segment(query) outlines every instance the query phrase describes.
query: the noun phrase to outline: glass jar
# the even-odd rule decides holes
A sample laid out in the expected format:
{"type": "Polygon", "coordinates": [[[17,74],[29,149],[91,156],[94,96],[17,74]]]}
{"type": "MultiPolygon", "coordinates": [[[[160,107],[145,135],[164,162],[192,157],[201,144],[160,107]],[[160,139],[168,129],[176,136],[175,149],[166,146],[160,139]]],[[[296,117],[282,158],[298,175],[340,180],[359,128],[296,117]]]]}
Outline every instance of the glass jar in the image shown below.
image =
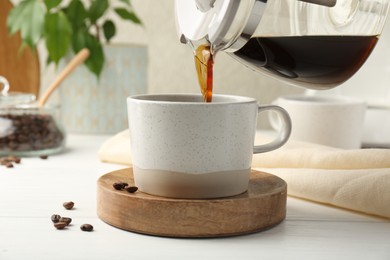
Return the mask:
{"type": "Polygon", "coordinates": [[[34,103],[35,99],[34,95],[22,93],[8,92],[8,83],[1,77],[0,82],[4,84],[3,92],[0,96],[0,156],[7,156],[11,155],[18,156],[36,156],[49,155],[60,152],[64,148],[66,136],[63,128],[59,122],[60,110],[58,106],[47,106],[40,108],[34,103]]]}

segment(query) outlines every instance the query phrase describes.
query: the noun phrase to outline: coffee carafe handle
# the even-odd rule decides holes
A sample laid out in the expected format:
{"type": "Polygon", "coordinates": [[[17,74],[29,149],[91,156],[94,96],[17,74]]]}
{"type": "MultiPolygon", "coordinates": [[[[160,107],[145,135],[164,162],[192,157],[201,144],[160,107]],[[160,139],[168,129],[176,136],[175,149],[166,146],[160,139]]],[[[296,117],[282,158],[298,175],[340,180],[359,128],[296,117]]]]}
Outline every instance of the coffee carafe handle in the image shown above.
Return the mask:
{"type": "MultiPolygon", "coordinates": [[[[209,11],[213,7],[216,0],[195,0],[196,4],[197,7],[200,11],[205,12],[209,11]]],[[[300,0],[298,1],[314,4],[320,5],[328,7],[332,7],[336,5],[337,1],[338,0],[300,0]]],[[[263,2],[267,2],[265,1],[263,0],[263,2]]]]}
{"type": "Polygon", "coordinates": [[[280,129],[278,131],[277,137],[272,141],[269,143],[264,144],[260,145],[255,145],[253,151],[254,154],[259,153],[268,152],[279,148],[285,144],[288,140],[290,136],[292,128],[292,124],[291,119],[287,111],[283,108],[279,106],[275,105],[258,105],[258,114],[265,111],[274,111],[280,119],[281,125],[280,129]]]}
{"type": "Polygon", "coordinates": [[[298,0],[302,2],[306,2],[308,3],[320,5],[328,7],[332,7],[336,5],[337,1],[338,0],[298,0]]]}

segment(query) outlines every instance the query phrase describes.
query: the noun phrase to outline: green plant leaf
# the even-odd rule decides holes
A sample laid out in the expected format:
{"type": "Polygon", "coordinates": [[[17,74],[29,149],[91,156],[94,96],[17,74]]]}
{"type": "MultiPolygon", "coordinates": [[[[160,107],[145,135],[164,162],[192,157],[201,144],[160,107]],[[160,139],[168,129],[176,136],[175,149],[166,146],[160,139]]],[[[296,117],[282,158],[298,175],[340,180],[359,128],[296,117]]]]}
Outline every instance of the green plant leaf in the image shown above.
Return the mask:
{"type": "Polygon", "coordinates": [[[7,23],[8,31],[12,34],[17,33],[15,32],[20,31],[23,42],[27,44],[31,49],[35,49],[37,44],[39,40],[42,36],[43,32],[44,17],[45,13],[44,7],[39,0],[24,0],[18,5],[13,8],[10,12],[7,18],[7,23]]]}
{"type": "Polygon", "coordinates": [[[105,12],[108,9],[109,5],[108,0],[94,0],[90,6],[88,14],[92,24],[96,23],[96,22],[105,12]]]}
{"type": "Polygon", "coordinates": [[[62,0],[44,0],[44,2],[46,6],[47,9],[49,10],[57,6],[61,3],[62,0]]]}
{"type": "Polygon", "coordinates": [[[20,30],[24,21],[24,14],[27,12],[25,6],[27,6],[28,3],[27,2],[23,2],[13,8],[12,8],[7,17],[7,26],[8,30],[11,35],[15,33],[19,30],[20,30]]]}
{"type": "Polygon", "coordinates": [[[124,8],[115,8],[114,10],[122,19],[129,20],[136,24],[140,24],[142,23],[141,21],[136,14],[132,11],[130,11],[124,8]]]}
{"type": "Polygon", "coordinates": [[[128,5],[129,6],[131,6],[131,4],[130,0],[120,0],[120,2],[122,2],[128,5]]]}
{"type": "Polygon", "coordinates": [[[94,73],[97,77],[99,77],[102,71],[104,62],[105,60],[103,49],[101,43],[93,36],[89,34],[86,38],[86,45],[88,49],[89,49],[91,54],[89,58],[85,62],[90,71],[94,73]]]}
{"type": "Polygon", "coordinates": [[[50,13],[46,14],[45,19],[45,31],[46,47],[50,56],[50,59],[54,61],[57,64],[61,58],[65,56],[68,51],[72,32],[71,26],[67,18],[63,12],[59,11],[58,13],[50,13]]]}
{"type": "Polygon", "coordinates": [[[108,20],[104,22],[103,26],[103,30],[105,38],[109,43],[110,39],[114,37],[116,33],[116,29],[115,25],[112,20],[108,20]]]}
{"type": "Polygon", "coordinates": [[[98,77],[99,77],[103,68],[104,61],[105,59],[103,49],[100,42],[92,35],[88,31],[86,28],[81,28],[73,35],[72,42],[72,47],[75,53],[79,52],[83,48],[87,48],[90,50],[90,54],[89,58],[85,62],[85,63],[89,70],[93,73],[98,77]]]}
{"type": "Polygon", "coordinates": [[[87,35],[89,34],[86,28],[79,28],[76,32],[75,30],[72,36],[72,48],[75,53],[79,52],[82,48],[86,48],[87,47],[86,40],[87,35]]]}
{"type": "Polygon", "coordinates": [[[85,19],[88,15],[86,10],[83,4],[80,0],[72,0],[69,5],[64,11],[64,12],[68,18],[72,25],[73,30],[75,30],[84,24],[85,24],[85,19]]]}
{"type": "Polygon", "coordinates": [[[46,65],[50,65],[53,61],[50,57],[50,55],[48,55],[46,59],[46,65]]]}

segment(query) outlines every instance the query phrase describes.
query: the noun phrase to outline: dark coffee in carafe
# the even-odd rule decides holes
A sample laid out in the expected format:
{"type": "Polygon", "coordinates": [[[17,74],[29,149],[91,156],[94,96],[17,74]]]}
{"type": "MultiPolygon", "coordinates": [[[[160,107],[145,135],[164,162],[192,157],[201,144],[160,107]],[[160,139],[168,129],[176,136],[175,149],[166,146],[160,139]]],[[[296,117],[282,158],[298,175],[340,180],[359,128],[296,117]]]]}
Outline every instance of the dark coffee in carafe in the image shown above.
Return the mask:
{"type": "Polygon", "coordinates": [[[309,88],[322,89],[326,89],[337,86],[351,77],[362,65],[368,57],[378,41],[378,36],[288,36],[286,37],[255,37],[250,39],[245,46],[231,55],[245,64],[251,64],[256,70],[263,71],[269,74],[281,77],[293,84],[309,88]]]}

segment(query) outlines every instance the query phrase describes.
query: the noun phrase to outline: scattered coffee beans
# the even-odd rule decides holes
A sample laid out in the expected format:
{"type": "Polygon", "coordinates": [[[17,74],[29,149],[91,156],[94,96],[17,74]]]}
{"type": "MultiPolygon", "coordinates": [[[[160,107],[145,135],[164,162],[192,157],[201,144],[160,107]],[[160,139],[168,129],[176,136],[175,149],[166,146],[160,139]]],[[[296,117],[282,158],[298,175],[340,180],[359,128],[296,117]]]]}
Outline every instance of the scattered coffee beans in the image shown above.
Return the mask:
{"type": "Polygon", "coordinates": [[[126,191],[130,193],[135,193],[138,189],[139,188],[135,186],[132,186],[125,188],[126,191]]]}
{"type": "Polygon", "coordinates": [[[60,129],[59,129],[52,116],[48,114],[1,114],[0,117],[3,121],[8,120],[11,126],[7,130],[9,134],[0,138],[0,150],[11,153],[15,151],[31,151],[48,149],[60,147],[64,140],[64,136],[60,129]]]}
{"type": "MultiPolygon", "coordinates": [[[[53,214],[51,217],[51,221],[54,223],[54,227],[57,229],[63,229],[70,225],[70,224],[72,221],[73,220],[69,217],[61,217],[61,216],[57,214],[53,214]]],[[[93,226],[90,224],[84,224],[80,226],[80,228],[82,231],[86,231],[88,232],[93,231],[93,226]]],[[[63,205],[66,209],[72,209],[74,205],[74,202],[70,201],[68,202],[64,202],[63,205]]]]}
{"type": "Polygon", "coordinates": [[[64,222],[56,222],[58,223],[54,223],[54,227],[57,229],[64,229],[68,224],[64,222]]]}
{"type": "Polygon", "coordinates": [[[138,189],[138,187],[134,186],[129,186],[128,183],[124,182],[115,182],[112,186],[115,188],[113,189],[120,190],[125,190],[130,193],[135,193],[138,189]]]}
{"type": "Polygon", "coordinates": [[[61,217],[58,222],[62,222],[67,224],[68,226],[72,221],[72,219],[68,217],[61,217]]]}
{"type": "Polygon", "coordinates": [[[122,182],[117,182],[113,184],[113,187],[117,190],[121,190],[128,186],[128,183],[122,182]]]}
{"type": "Polygon", "coordinates": [[[14,156],[7,156],[5,157],[0,157],[0,164],[3,165],[8,168],[13,168],[14,166],[13,162],[14,163],[19,164],[21,162],[21,158],[14,156]]]}
{"type": "Polygon", "coordinates": [[[74,206],[74,202],[70,201],[69,202],[65,202],[63,203],[63,207],[68,210],[72,209],[74,206]]]}
{"type": "Polygon", "coordinates": [[[93,226],[89,224],[84,224],[80,226],[80,228],[82,231],[86,231],[89,232],[93,231],[93,226]]]}
{"type": "Polygon", "coordinates": [[[11,157],[12,159],[15,163],[20,164],[21,160],[21,158],[20,157],[12,156],[11,157]]]}
{"type": "Polygon", "coordinates": [[[58,229],[62,229],[69,225],[72,221],[72,219],[68,217],[61,217],[61,216],[57,214],[53,214],[51,217],[52,222],[54,223],[54,227],[58,229]]]}
{"type": "Polygon", "coordinates": [[[51,221],[54,223],[58,223],[61,218],[61,216],[57,214],[53,214],[51,217],[51,221]]]}

